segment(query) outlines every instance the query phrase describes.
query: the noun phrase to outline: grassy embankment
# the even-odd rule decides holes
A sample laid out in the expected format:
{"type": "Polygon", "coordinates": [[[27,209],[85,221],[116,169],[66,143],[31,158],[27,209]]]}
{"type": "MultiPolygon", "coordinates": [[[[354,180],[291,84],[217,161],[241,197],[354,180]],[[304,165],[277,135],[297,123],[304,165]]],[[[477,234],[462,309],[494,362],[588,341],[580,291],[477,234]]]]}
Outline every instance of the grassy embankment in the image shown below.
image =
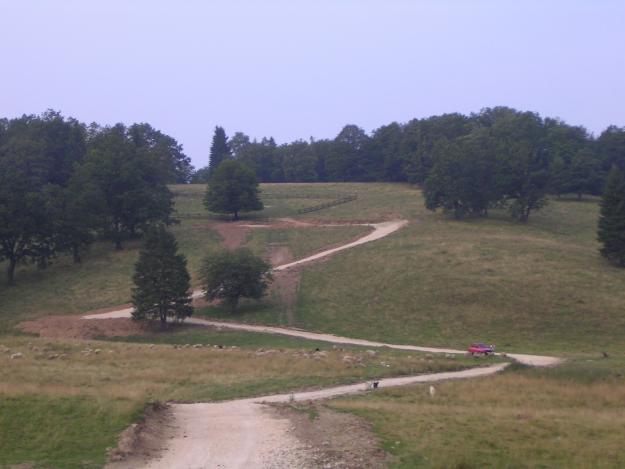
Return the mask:
{"type": "Polygon", "coordinates": [[[9,353],[0,350],[0,442],[0,466],[28,462],[47,467],[77,468],[101,466],[105,459],[106,448],[114,445],[118,434],[139,416],[145,403],[152,400],[205,401],[266,394],[352,382],[393,375],[461,369],[477,364],[474,360],[463,358],[426,357],[422,354],[381,351],[373,357],[362,349],[336,350],[327,348],[324,356],[314,355],[312,342],[255,334],[192,330],[154,338],[163,342],[183,342],[193,338],[199,343],[219,344],[226,347],[175,348],[165,344],[152,345],[91,341],[65,341],[28,338],[3,338],[3,345],[13,353],[23,353],[23,358],[11,359],[9,353]],[[355,357],[352,363],[344,362],[344,355],[355,357]],[[263,344],[267,351],[257,352],[258,344],[263,344]],[[236,348],[227,347],[228,343],[240,345],[236,348]]]}

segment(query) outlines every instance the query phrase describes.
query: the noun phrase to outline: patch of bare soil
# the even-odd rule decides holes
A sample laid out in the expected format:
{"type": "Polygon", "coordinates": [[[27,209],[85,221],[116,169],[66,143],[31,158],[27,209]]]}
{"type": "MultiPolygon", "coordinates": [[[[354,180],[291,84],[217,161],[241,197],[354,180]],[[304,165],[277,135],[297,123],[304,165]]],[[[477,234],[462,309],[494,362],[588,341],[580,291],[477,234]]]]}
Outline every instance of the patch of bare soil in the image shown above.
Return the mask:
{"type": "MultiPolygon", "coordinates": [[[[274,279],[270,287],[270,295],[276,298],[280,306],[285,312],[288,325],[294,325],[295,321],[295,308],[297,299],[297,295],[301,277],[301,267],[288,270],[274,272],[274,279]]],[[[269,261],[273,266],[277,266],[291,262],[293,259],[292,253],[288,247],[283,245],[270,245],[268,252],[269,261]]]]}
{"type": "Polygon", "coordinates": [[[219,223],[211,227],[222,237],[221,246],[230,249],[234,249],[242,245],[246,240],[250,229],[248,226],[244,226],[240,223],[233,222],[219,223]]]}
{"type": "Polygon", "coordinates": [[[109,450],[107,469],[128,469],[143,466],[148,460],[158,459],[159,454],[164,450],[167,440],[171,438],[175,431],[172,412],[169,405],[157,402],[148,404],[141,420],[125,429],[120,436],[116,447],[109,450]]]}
{"type": "Polygon", "coordinates": [[[270,406],[280,417],[289,419],[295,436],[299,441],[305,453],[310,453],[310,457],[314,462],[314,467],[340,469],[380,469],[388,467],[394,458],[381,448],[381,441],[373,433],[369,424],[363,420],[353,415],[334,411],[320,404],[310,402],[306,404],[285,404],[270,406]]]}
{"type": "Polygon", "coordinates": [[[134,321],[129,318],[117,318],[98,321],[88,321],[81,318],[81,316],[50,316],[31,321],[26,321],[21,323],[16,327],[24,332],[37,334],[41,337],[50,338],[93,339],[100,337],[112,337],[136,335],[142,334],[152,329],[150,325],[134,321]]]}

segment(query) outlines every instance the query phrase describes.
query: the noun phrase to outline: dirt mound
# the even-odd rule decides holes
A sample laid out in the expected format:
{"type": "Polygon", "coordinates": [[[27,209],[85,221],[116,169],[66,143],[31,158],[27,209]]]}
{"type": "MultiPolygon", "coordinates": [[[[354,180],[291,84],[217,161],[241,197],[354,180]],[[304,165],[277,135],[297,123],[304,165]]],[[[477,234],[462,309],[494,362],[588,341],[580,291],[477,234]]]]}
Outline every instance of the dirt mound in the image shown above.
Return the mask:
{"type": "Polygon", "coordinates": [[[116,448],[110,450],[108,457],[109,462],[105,467],[109,469],[135,468],[158,456],[165,446],[165,442],[170,438],[174,431],[173,418],[170,405],[155,402],[147,405],[141,420],[125,429],[121,434],[116,448]]]}
{"type": "Polygon", "coordinates": [[[220,223],[211,227],[222,237],[221,246],[229,249],[233,249],[239,247],[246,241],[250,228],[239,223],[233,222],[228,223],[220,223]]]}
{"type": "Polygon", "coordinates": [[[41,337],[52,338],[93,339],[100,337],[107,337],[126,336],[143,334],[150,329],[149,325],[140,323],[133,321],[129,318],[119,318],[94,321],[81,320],[81,316],[52,316],[24,322],[18,325],[19,329],[24,332],[37,334],[41,337]]]}
{"type": "Polygon", "coordinates": [[[393,461],[393,457],[382,449],[380,440],[373,433],[369,424],[354,415],[333,411],[324,406],[311,402],[307,404],[288,404],[272,406],[280,417],[289,419],[296,437],[310,455],[315,467],[329,467],[338,469],[385,468],[393,461]]]}

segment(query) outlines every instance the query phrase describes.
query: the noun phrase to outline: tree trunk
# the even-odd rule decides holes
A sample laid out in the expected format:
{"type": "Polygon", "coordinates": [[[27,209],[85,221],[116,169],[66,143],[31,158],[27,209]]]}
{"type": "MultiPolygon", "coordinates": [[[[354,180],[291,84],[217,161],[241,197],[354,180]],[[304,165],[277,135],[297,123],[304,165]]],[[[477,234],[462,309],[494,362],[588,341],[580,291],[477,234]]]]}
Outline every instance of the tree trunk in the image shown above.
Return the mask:
{"type": "Polygon", "coordinates": [[[581,200],[582,198],[582,193],[580,192],[578,192],[577,196],[578,200],[581,200]]]}
{"type": "Polygon", "coordinates": [[[233,216],[234,221],[238,221],[239,220],[238,211],[235,211],[234,214],[234,218],[233,216]]]}
{"type": "Polygon", "coordinates": [[[80,264],[82,261],[78,244],[74,244],[72,247],[73,258],[73,262],[76,264],[80,264]]]}
{"type": "Polygon", "coordinates": [[[14,257],[9,259],[9,264],[7,270],[7,281],[8,285],[12,286],[15,284],[14,280],[14,276],[15,268],[17,263],[14,257]]]}

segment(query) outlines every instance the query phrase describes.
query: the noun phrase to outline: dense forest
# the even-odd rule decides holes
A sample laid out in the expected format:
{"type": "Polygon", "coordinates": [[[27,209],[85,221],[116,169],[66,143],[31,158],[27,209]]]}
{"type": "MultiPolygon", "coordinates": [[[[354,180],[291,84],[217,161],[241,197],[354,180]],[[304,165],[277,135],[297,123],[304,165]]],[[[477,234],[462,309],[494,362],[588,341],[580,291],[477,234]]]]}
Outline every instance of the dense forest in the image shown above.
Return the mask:
{"type": "MultiPolygon", "coordinates": [[[[466,115],[456,113],[411,120],[404,124],[394,122],[376,129],[370,134],[355,125],[346,125],[334,139],[299,140],[279,146],[272,137],[255,141],[238,131],[229,140],[221,126],[216,129],[211,150],[211,161],[217,163],[229,158],[243,162],[255,171],[260,182],[304,182],[383,181],[416,183],[423,185],[429,209],[441,208],[457,216],[485,214],[491,206],[508,205],[514,216],[525,221],[531,212],[543,205],[545,194],[575,194],[581,198],[583,194],[599,194],[604,186],[606,175],[613,165],[625,169],[625,128],[610,126],[596,138],[583,127],[570,125],[558,119],[541,117],[537,114],[504,107],[497,107],[466,115]]],[[[206,182],[211,168],[202,168],[192,175],[192,182],[206,182]]]]}

